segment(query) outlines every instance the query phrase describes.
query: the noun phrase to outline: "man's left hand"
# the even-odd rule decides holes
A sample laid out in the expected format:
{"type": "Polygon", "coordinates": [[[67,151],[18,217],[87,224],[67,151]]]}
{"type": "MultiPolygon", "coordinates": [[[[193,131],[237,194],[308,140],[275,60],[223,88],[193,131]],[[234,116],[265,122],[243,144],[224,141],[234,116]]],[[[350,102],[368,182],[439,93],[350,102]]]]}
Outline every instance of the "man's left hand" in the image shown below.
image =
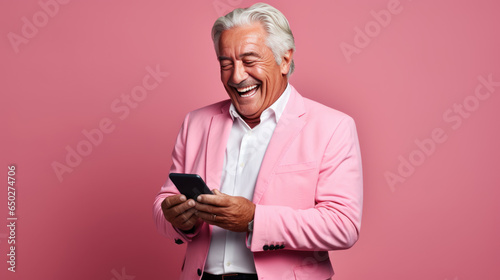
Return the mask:
{"type": "Polygon", "coordinates": [[[208,224],[214,225],[235,232],[244,232],[248,231],[248,223],[253,220],[256,205],[249,200],[243,197],[226,195],[217,190],[214,190],[214,195],[202,195],[198,196],[198,202],[195,207],[197,211],[195,214],[208,224]]]}

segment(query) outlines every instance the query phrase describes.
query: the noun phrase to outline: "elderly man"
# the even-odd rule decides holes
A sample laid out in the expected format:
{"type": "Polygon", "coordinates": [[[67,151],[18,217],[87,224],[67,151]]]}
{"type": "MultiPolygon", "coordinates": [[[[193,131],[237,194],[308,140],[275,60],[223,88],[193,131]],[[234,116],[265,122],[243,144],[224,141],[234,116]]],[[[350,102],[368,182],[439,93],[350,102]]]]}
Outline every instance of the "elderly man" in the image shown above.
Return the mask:
{"type": "Polygon", "coordinates": [[[154,219],[159,232],[179,244],[187,242],[187,250],[180,279],[329,279],[334,275],[327,251],[350,248],[358,239],[362,213],[362,174],[360,153],[354,121],[349,116],[303,97],[287,81],[293,70],[294,39],[286,18],[276,9],[266,4],[256,4],[246,9],[237,9],[216,21],[212,29],[212,37],[220,67],[221,79],[230,99],[190,112],[186,117],[177,138],[172,157],[173,162],[170,173],[198,173],[213,191],[214,195],[200,195],[196,201],[185,198],[169,180],[163,186],[154,203],[154,219]]]}

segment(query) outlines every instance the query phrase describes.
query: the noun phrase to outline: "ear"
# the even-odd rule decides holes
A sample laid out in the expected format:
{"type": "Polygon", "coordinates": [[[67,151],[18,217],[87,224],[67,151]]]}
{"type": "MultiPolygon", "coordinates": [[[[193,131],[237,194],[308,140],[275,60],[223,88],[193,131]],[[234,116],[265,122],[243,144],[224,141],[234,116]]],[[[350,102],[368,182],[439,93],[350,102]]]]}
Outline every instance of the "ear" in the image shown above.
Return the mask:
{"type": "Polygon", "coordinates": [[[287,51],[282,58],[281,64],[280,66],[282,75],[287,75],[290,70],[291,63],[293,58],[293,50],[291,49],[287,51]]]}

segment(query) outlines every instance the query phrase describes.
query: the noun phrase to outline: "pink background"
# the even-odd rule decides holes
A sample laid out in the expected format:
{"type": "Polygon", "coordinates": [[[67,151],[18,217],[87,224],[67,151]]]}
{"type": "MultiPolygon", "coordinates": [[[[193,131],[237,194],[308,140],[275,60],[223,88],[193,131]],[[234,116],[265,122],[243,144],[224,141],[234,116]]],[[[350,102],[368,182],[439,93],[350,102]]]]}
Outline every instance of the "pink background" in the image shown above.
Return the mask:
{"type": "MultiPolygon", "coordinates": [[[[1,0],[0,5],[1,162],[0,229],[0,279],[133,279],[137,280],[174,279],[178,277],[185,248],[162,237],[154,230],[151,209],[153,199],[167,178],[172,147],[183,118],[188,111],[227,98],[219,79],[218,66],[210,37],[211,26],[218,16],[233,7],[247,7],[255,2],[246,0],[184,1],[75,1],[49,6],[50,16],[36,0],[16,1],[1,0]],[[7,272],[7,167],[16,164],[17,211],[16,244],[16,273],[7,272]],[[120,95],[136,94],[148,74],[147,67],[170,73],[126,114],[111,105],[125,107],[120,95]],[[59,180],[51,165],[55,162],[66,164],[67,146],[74,150],[79,145],[87,155],[59,180]],[[86,138],[82,131],[95,131],[103,119],[110,121],[114,130],[105,134],[90,151],[84,148],[86,138]],[[22,42],[24,17],[38,29],[24,28],[27,38],[22,42]]],[[[268,1],[288,16],[296,41],[296,70],[290,82],[304,95],[351,115],[357,123],[364,164],[365,198],[362,230],[359,242],[350,250],[331,253],[337,279],[450,279],[500,279],[500,214],[499,126],[500,86],[479,87],[480,99],[473,94],[480,83],[478,77],[500,81],[499,1],[419,1],[401,0],[351,1],[310,0],[306,1],[268,1]],[[376,14],[389,6],[392,11],[390,22],[376,23],[376,14]],[[348,44],[358,48],[355,53],[345,55],[340,47],[348,44]],[[400,181],[388,182],[385,176],[391,172],[400,181]],[[444,135],[428,141],[436,128],[444,135]],[[369,33],[371,37],[362,38],[357,28],[369,33]],[[462,116],[456,109],[465,102],[462,116]],[[426,144],[419,150],[418,141],[426,144]]]]}

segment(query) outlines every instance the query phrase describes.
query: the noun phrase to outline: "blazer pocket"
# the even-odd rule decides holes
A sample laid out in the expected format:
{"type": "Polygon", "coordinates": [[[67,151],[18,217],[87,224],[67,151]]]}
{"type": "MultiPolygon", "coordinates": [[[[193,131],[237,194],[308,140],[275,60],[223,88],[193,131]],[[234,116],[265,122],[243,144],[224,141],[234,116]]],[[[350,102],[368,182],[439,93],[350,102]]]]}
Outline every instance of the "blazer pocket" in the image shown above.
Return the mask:
{"type": "Polygon", "coordinates": [[[277,166],[275,173],[277,174],[286,173],[297,173],[299,172],[312,170],[317,168],[317,161],[312,161],[310,162],[304,162],[300,163],[286,164],[277,166]]]}

